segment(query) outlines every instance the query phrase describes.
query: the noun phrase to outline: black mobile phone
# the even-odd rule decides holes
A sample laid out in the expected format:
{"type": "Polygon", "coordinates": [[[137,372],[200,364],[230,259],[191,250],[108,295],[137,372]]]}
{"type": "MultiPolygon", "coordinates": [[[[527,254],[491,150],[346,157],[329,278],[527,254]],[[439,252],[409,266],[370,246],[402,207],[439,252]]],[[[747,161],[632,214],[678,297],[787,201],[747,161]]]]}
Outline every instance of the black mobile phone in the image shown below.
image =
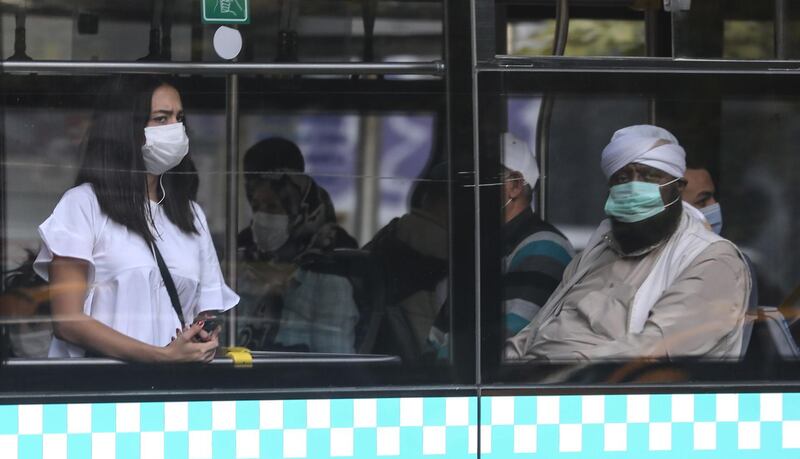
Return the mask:
{"type": "Polygon", "coordinates": [[[203,330],[209,333],[213,332],[219,325],[219,321],[215,318],[207,318],[209,319],[205,319],[205,322],[203,326],[203,330]]]}

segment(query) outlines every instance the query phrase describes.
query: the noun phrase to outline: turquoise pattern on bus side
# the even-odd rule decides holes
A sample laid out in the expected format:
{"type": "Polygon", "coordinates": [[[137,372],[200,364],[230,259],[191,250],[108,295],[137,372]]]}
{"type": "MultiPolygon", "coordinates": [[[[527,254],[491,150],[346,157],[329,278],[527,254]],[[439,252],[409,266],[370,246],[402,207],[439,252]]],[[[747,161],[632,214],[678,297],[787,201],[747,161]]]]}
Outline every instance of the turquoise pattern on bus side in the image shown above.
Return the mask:
{"type": "Polygon", "coordinates": [[[0,405],[0,457],[25,459],[126,458],[146,459],[331,458],[508,458],[735,458],[800,458],[800,393],[757,394],[678,394],[566,396],[515,396],[481,397],[479,426],[477,397],[451,397],[306,400],[268,400],[18,405],[0,405]]]}

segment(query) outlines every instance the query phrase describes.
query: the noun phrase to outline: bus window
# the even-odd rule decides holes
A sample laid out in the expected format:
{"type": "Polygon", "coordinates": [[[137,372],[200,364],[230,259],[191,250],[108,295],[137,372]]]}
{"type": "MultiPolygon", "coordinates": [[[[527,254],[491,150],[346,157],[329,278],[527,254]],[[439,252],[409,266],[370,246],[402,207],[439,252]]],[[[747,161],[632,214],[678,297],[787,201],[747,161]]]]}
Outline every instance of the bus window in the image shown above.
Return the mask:
{"type": "Polygon", "coordinates": [[[1,378],[11,391],[34,373],[90,371],[64,390],[100,390],[104,387],[282,387],[430,383],[472,379],[472,329],[454,323],[470,324],[470,311],[451,312],[451,207],[455,205],[452,155],[448,144],[445,88],[442,73],[441,5],[435,2],[391,3],[384,8],[330,8],[324,4],[252,2],[248,22],[233,27],[244,43],[235,61],[225,62],[213,49],[213,34],[222,26],[201,22],[199,6],[163,2],[132,6],[57,5],[2,9],[3,107],[2,209],[3,337],[10,368],[1,378]],[[171,362],[206,361],[207,366],[188,367],[175,378],[164,376],[165,366],[149,365],[165,356],[171,362]],[[247,348],[251,377],[235,377],[230,368],[240,362],[238,348],[247,348]],[[73,326],[90,318],[105,338],[73,326]],[[139,278],[139,284],[126,284],[116,274],[139,278]],[[120,313],[116,304],[132,305],[120,313]],[[120,366],[119,361],[146,364],[120,366]]]}
{"type": "Polygon", "coordinates": [[[779,257],[792,249],[792,201],[783,198],[791,182],[792,146],[787,139],[797,95],[785,79],[772,76],[770,87],[753,92],[754,76],[721,73],[707,76],[670,75],[668,91],[665,77],[643,77],[635,72],[611,76],[527,72],[502,75],[484,74],[480,83],[499,89],[484,101],[493,110],[502,111],[508,125],[498,125],[487,108],[481,128],[484,157],[484,231],[498,235],[499,243],[481,244],[498,259],[485,286],[494,296],[483,301],[484,336],[496,343],[492,351],[507,382],[511,374],[526,380],[585,378],[602,381],[606,378],[727,379],[731,367],[743,377],[782,377],[763,365],[765,356],[790,355],[799,343],[790,335],[796,307],[797,267],[791,258],[779,257]],[[678,242],[694,228],[706,238],[702,246],[678,242]],[[643,197],[650,186],[659,204],[652,208],[626,197],[643,197]],[[672,370],[649,371],[647,361],[659,362],[672,370]],[[539,155],[531,168],[518,157],[532,158],[539,155]],[[781,327],[783,335],[769,332],[770,327],[781,327]],[[633,185],[642,186],[640,191],[623,191],[633,185]],[[536,195],[528,200],[530,183],[536,195]],[[528,88],[546,88],[545,94],[528,88]]]}

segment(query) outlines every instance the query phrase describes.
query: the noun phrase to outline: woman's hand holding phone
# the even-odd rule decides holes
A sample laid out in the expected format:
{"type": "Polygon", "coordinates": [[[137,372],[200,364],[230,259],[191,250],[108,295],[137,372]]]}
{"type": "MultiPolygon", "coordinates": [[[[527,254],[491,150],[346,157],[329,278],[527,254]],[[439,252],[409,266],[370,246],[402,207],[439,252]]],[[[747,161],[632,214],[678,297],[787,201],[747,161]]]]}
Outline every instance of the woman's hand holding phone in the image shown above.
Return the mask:
{"type": "Polygon", "coordinates": [[[207,342],[212,339],[216,339],[221,331],[221,327],[217,316],[216,311],[203,311],[198,315],[193,324],[201,327],[201,331],[197,334],[195,339],[200,342],[207,342]]]}
{"type": "Polygon", "coordinates": [[[216,350],[219,344],[217,338],[218,330],[207,335],[206,339],[201,341],[200,335],[203,331],[202,326],[198,322],[186,327],[183,331],[176,329],[176,336],[169,345],[164,348],[166,361],[175,362],[202,362],[207,363],[211,361],[216,353],[216,350]]]}

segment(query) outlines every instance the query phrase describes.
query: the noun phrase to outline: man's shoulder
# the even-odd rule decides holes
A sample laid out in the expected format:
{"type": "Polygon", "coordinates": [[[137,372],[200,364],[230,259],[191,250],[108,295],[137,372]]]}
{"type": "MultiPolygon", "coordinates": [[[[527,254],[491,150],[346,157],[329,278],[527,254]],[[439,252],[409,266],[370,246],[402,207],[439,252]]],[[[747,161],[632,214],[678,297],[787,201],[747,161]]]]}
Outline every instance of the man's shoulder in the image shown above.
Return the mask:
{"type": "Polygon", "coordinates": [[[708,258],[720,257],[731,258],[741,261],[743,263],[742,255],[740,251],[734,243],[726,239],[721,238],[711,243],[699,254],[699,257],[708,258]]]}
{"type": "Polygon", "coordinates": [[[735,272],[747,270],[747,266],[742,254],[734,243],[720,237],[719,239],[711,243],[703,250],[702,250],[694,260],[692,264],[698,265],[702,263],[710,263],[719,266],[723,264],[735,272]]]}
{"type": "Polygon", "coordinates": [[[540,228],[524,235],[511,251],[510,255],[513,260],[535,256],[543,256],[556,259],[566,266],[575,254],[574,250],[570,242],[563,234],[556,230],[551,230],[544,228],[540,228]]]}
{"type": "Polygon", "coordinates": [[[573,253],[573,249],[571,244],[564,234],[553,225],[539,218],[537,214],[533,214],[533,218],[530,219],[529,224],[525,226],[517,244],[517,248],[540,241],[550,241],[568,248],[571,253],[573,253]]]}
{"type": "Polygon", "coordinates": [[[546,232],[553,233],[565,239],[567,238],[564,235],[560,230],[550,223],[542,219],[536,212],[532,212],[526,226],[526,229],[529,234],[532,234],[540,232],[546,232]]]}
{"type": "Polygon", "coordinates": [[[569,241],[561,232],[554,228],[553,229],[543,228],[537,228],[526,232],[522,236],[516,246],[517,249],[524,246],[537,242],[550,241],[563,246],[568,246],[572,248],[569,241]]]}

